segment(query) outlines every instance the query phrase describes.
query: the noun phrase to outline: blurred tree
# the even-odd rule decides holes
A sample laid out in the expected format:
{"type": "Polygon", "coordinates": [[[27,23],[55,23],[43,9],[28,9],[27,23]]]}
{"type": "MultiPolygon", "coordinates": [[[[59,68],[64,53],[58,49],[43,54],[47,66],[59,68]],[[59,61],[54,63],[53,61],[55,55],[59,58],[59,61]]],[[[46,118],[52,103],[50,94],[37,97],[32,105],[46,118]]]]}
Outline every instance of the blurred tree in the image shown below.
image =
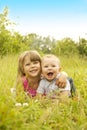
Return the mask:
{"type": "Polygon", "coordinates": [[[39,51],[43,51],[43,53],[50,53],[55,41],[53,38],[51,41],[50,37],[42,37],[38,35],[33,33],[34,34],[28,34],[28,35],[24,37],[24,42],[28,45],[30,49],[38,50],[39,51]]]}
{"type": "Polygon", "coordinates": [[[78,54],[78,51],[76,43],[71,39],[69,38],[65,38],[61,40],[56,42],[56,44],[54,48],[53,49],[54,54],[59,55],[69,55],[67,56],[74,54],[78,54]]]}
{"type": "Polygon", "coordinates": [[[79,38],[79,42],[78,46],[79,54],[83,56],[87,56],[87,40],[83,38],[79,38]]]}
{"type": "Polygon", "coordinates": [[[7,28],[9,25],[14,24],[7,18],[8,14],[8,9],[6,6],[3,11],[4,12],[0,14],[0,53],[1,55],[6,54],[8,53],[9,49],[7,49],[11,46],[9,45],[11,38],[10,40],[11,36],[11,33],[7,28]]]}

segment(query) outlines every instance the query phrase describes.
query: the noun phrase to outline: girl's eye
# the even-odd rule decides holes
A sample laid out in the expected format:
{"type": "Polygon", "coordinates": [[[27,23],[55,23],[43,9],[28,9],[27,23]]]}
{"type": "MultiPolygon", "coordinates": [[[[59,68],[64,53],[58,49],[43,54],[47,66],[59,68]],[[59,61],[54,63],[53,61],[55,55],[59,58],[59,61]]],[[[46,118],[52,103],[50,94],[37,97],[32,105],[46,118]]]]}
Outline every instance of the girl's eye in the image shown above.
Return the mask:
{"type": "Polygon", "coordinates": [[[27,63],[26,65],[25,63],[25,66],[29,66],[30,64],[31,63],[27,63]]]}
{"type": "Polygon", "coordinates": [[[38,64],[38,61],[34,61],[33,64],[38,64]]]}

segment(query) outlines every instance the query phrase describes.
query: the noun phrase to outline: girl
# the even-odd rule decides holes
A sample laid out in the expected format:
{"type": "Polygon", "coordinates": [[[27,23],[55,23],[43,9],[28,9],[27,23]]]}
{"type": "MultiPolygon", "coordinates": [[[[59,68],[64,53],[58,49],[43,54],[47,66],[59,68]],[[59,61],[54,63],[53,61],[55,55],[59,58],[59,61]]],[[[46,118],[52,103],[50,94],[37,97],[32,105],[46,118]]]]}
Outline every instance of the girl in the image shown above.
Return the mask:
{"type": "MultiPolygon", "coordinates": [[[[41,75],[41,58],[38,52],[36,51],[26,51],[20,55],[18,63],[18,71],[16,85],[16,91],[18,88],[19,85],[20,87],[19,87],[20,89],[23,88],[26,93],[31,97],[37,96],[36,95],[36,90],[39,84],[40,79],[41,75]],[[20,86],[24,86],[22,87],[20,86]]],[[[19,90],[17,94],[18,96],[18,93],[21,91],[19,90]]]]}

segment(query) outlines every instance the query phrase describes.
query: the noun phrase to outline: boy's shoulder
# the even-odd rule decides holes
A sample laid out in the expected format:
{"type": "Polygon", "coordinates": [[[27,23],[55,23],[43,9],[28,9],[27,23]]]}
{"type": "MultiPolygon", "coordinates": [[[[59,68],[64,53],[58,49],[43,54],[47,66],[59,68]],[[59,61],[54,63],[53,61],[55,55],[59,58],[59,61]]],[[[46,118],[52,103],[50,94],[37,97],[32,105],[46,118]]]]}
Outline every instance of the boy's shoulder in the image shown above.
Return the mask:
{"type": "Polygon", "coordinates": [[[47,79],[46,80],[43,76],[40,81],[40,83],[44,83],[48,82],[47,79]]]}

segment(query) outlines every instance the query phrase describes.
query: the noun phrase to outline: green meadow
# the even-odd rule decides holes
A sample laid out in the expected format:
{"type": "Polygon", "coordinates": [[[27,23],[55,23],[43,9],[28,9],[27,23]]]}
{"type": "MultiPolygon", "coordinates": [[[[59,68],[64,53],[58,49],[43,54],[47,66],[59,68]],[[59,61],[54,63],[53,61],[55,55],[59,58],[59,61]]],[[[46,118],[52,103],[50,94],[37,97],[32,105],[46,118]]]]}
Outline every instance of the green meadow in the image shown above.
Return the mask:
{"type": "Polygon", "coordinates": [[[63,70],[67,72],[69,76],[73,78],[76,88],[76,98],[72,99],[71,98],[66,102],[60,102],[57,100],[46,99],[42,100],[37,100],[29,98],[30,97],[27,98],[28,106],[15,106],[16,99],[15,98],[14,94],[11,93],[10,89],[14,86],[16,78],[17,70],[18,59],[18,55],[12,55],[10,56],[1,57],[0,60],[0,130],[87,130],[87,58],[80,57],[76,56],[68,57],[69,56],[64,57],[62,56],[60,57],[62,68],[63,70]]]}
{"type": "Polygon", "coordinates": [[[11,31],[6,28],[10,27],[15,24],[15,23],[8,19],[8,14],[9,12],[8,7],[5,7],[2,13],[0,13],[0,130],[87,130],[87,40],[79,37],[79,41],[73,41],[71,38],[67,37],[63,39],[59,40],[55,40],[54,38],[47,37],[43,37],[36,34],[35,33],[27,34],[23,36],[17,32],[14,32],[13,28],[11,31]],[[61,62],[62,70],[67,72],[69,76],[73,78],[76,88],[76,96],[73,98],[65,99],[61,101],[57,99],[51,100],[53,99],[42,99],[38,100],[33,98],[29,98],[26,94],[26,99],[24,93],[20,92],[19,101],[22,103],[22,106],[17,106],[15,105],[17,102],[15,93],[11,93],[11,91],[15,84],[17,72],[17,68],[19,52],[22,52],[26,50],[33,50],[33,49],[38,51],[41,55],[51,53],[56,55],[59,56],[61,62]],[[29,104],[27,105],[26,105],[27,102],[29,104]],[[23,103],[25,103],[25,104],[24,106],[23,103]]]}

